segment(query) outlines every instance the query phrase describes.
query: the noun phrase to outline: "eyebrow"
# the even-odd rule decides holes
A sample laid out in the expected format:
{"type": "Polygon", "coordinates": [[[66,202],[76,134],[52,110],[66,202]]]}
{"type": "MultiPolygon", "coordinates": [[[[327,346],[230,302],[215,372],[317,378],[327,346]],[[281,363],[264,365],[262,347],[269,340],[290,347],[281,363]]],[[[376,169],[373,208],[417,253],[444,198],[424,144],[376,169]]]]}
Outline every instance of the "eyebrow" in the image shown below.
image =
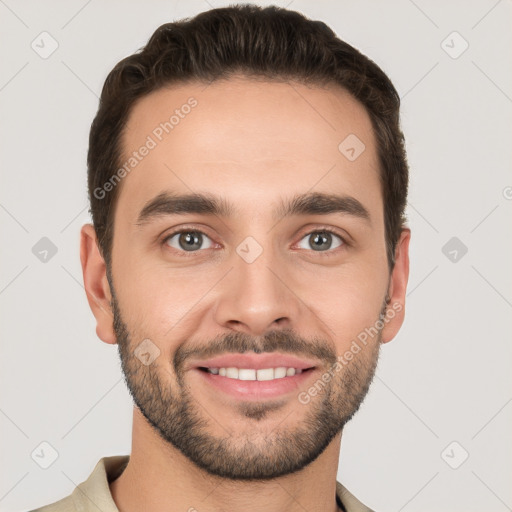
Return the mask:
{"type": "MultiPolygon", "coordinates": [[[[170,215],[196,214],[217,216],[229,218],[234,216],[239,212],[223,198],[203,193],[195,193],[179,195],[167,192],[163,192],[147,202],[138,216],[136,225],[141,226],[157,218],[170,215]]],[[[306,193],[295,196],[286,202],[282,200],[273,213],[274,220],[278,220],[284,217],[303,215],[326,215],[340,213],[349,215],[370,222],[370,213],[355,197],[321,193],[306,193]]]]}

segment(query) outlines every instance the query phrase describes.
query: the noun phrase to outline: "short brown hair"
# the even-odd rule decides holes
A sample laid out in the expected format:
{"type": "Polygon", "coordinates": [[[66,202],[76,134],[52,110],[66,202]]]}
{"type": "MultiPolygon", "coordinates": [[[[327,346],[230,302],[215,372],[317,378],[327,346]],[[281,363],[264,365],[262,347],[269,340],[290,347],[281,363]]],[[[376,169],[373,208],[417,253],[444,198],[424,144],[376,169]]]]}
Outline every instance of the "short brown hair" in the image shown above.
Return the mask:
{"type": "Polygon", "coordinates": [[[354,96],[367,110],[376,136],[384,210],[387,256],[390,269],[394,267],[394,251],[405,221],[404,212],[407,200],[408,170],[404,139],[399,122],[400,97],[387,75],[372,61],[341,39],[323,22],[310,20],[300,13],[273,6],[263,8],[255,5],[243,4],[206,11],[192,18],[164,24],[157,29],[142,49],[120,61],[108,75],[102,90],[98,112],[91,126],[88,156],[88,182],[90,209],[100,248],[106,263],[110,267],[113,236],[113,221],[119,186],[98,197],[97,193],[121,165],[123,130],[135,101],[166,85],[194,81],[208,82],[228,78],[236,73],[268,79],[290,80],[313,85],[338,84],[354,96]]]}

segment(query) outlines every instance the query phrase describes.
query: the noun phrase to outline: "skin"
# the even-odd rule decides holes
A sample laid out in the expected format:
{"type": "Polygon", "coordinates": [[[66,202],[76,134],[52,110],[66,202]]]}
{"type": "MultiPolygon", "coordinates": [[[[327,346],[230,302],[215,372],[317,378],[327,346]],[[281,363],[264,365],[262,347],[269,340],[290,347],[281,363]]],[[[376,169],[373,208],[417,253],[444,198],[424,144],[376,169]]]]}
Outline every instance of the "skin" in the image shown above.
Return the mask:
{"type": "MultiPolygon", "coordinates": [[[[179,389],[173,358],[179,348],[204,348],[215,338],[237,333],[256,345],[269,332],[291,330],[312,347],[316,343],[339,357],[347,351],[358,334],[376,323],[387,295],[396,312],[351,363],[369,385],[381,344],[391,341],[402,326],[409,269],[408,250],[410,231],[404,227],[395,251],[396,261],[391,274],[386,259],[383,206],[374,133],[366,109],[340,87],[308,87],[298,84],[257,81],[238,76],[208,85],[193,83],[158,90],[139,101],[132,109],[123,141],[126,155],[140,147],[155,128],[192,95],[199,103],[122,181],[115,213],[111,272],[117,306],[128,331],[131,351],[147,337],[160,349],[160,356],[148,367],[143,367],[133,383],[141,389],[144,371],[153,371],[163,388],[179,389]],[[165,190],[178,193],[207,192],[231,202],[238,212],[233,218],[194,214],[162,216],[140,227],[136,219],[147,202],[165,190]],[[348,214],[306,215],[274,220],[272,213],[278,202],[311,191],[349,195],[360,201],[370,214],[370,222],[348,214]],[[203,231],[213,245],[180,258],[176,239],[172,248],[162,240],[180,226],[203,231]],[[330,227],[350,243],[324,252],[314,251],[308,243],[310,233],[330,227]],[[356,134],[367,148],[353,163],[340,153],[337,145],[350,134],[356,134]],[[250,265],[235,250],[248,235],[254,238],[264,250],[250,265]]],[[[138,408],[134,406],[131,460],[122,475],[109,485],[120,512],[189,510],[300,511],[337,511],[334,498],[341,439],[340,430],[318,457],[299,471],[261,481],[237,480],[211,475],[158,434],[138,408]]],[[[262,404],[269,407],[261,419],[245,414],[241,403],[205,385],[194,371],[183,371],[183,382],[198,415],[204,421],[205,433],[215,439],[229,436],[230,448],[238,448],[249,438],[263,456],[268,439],[279,434],[293,436],[327,399],[322,393],[303,404],[296,398],[330,367],[324,360],[313,378],[291,394],[262,404]]],[[[109,345],[120,341],[113,324],[111,287],[92,225],[84,225],[81,234],[81,257],[86,294],[97,322],[97,336],[109,345]]],[[[343,400],[343,380],[349,374],[346,367],[332,378],[330,404],[336,409],[343,400]]]]}

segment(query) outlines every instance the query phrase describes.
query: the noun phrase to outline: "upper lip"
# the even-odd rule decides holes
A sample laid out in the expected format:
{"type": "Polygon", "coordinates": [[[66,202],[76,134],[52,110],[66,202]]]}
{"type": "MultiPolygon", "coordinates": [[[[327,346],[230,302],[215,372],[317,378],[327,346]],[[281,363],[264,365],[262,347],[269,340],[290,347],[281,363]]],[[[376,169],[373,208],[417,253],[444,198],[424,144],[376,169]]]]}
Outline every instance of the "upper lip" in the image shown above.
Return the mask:
{"type": "Polygon", "coordinates": [[[315,367],[317,362],[291,355],[274,353],[258,354],[246,354],[234,353],[232,354],[226,354],[214,357],[207,360],[198,360],[191,363],[191,368],[225,368],[232,367],[248,369],[260,369],[282,367],[289,367],[303,370],[315,367]]]}

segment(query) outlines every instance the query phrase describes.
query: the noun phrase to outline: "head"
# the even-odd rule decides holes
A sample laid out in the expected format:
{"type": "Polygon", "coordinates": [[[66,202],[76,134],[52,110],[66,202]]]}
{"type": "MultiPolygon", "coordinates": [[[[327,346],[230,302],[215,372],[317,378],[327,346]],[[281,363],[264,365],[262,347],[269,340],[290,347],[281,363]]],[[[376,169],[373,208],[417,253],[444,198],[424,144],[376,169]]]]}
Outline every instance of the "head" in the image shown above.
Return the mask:
{"type": "Polygon", "coordinates": [[[320,455],[359,408],[373,379],[381,343],[392,340],[403,322],[405,290],[407,284],[409,231],[404,224],[408,177],[404,140],[399,124],[399,97],[388,77],[376,64],[336,36],[325,24],[284,9],[247,5],[214,9],[187,20],[161,25],[141,51],[124,59],[108,74],[91,130],[88,158],[88,181],[93,225],[83,226],[81,256],[88,299],[97,320],[97,334],[106,343],[118,343],[125,379],[138,409],[160,438],[207,472],[232,479],[268,479],[300,470],[320,455]],[[205,371],[217,358],[235,354],[270,358],[280,356],[305,371],[281,379],[293,380],[293,391],[240,395],[218,380],[233,379],[205,371]]]}

